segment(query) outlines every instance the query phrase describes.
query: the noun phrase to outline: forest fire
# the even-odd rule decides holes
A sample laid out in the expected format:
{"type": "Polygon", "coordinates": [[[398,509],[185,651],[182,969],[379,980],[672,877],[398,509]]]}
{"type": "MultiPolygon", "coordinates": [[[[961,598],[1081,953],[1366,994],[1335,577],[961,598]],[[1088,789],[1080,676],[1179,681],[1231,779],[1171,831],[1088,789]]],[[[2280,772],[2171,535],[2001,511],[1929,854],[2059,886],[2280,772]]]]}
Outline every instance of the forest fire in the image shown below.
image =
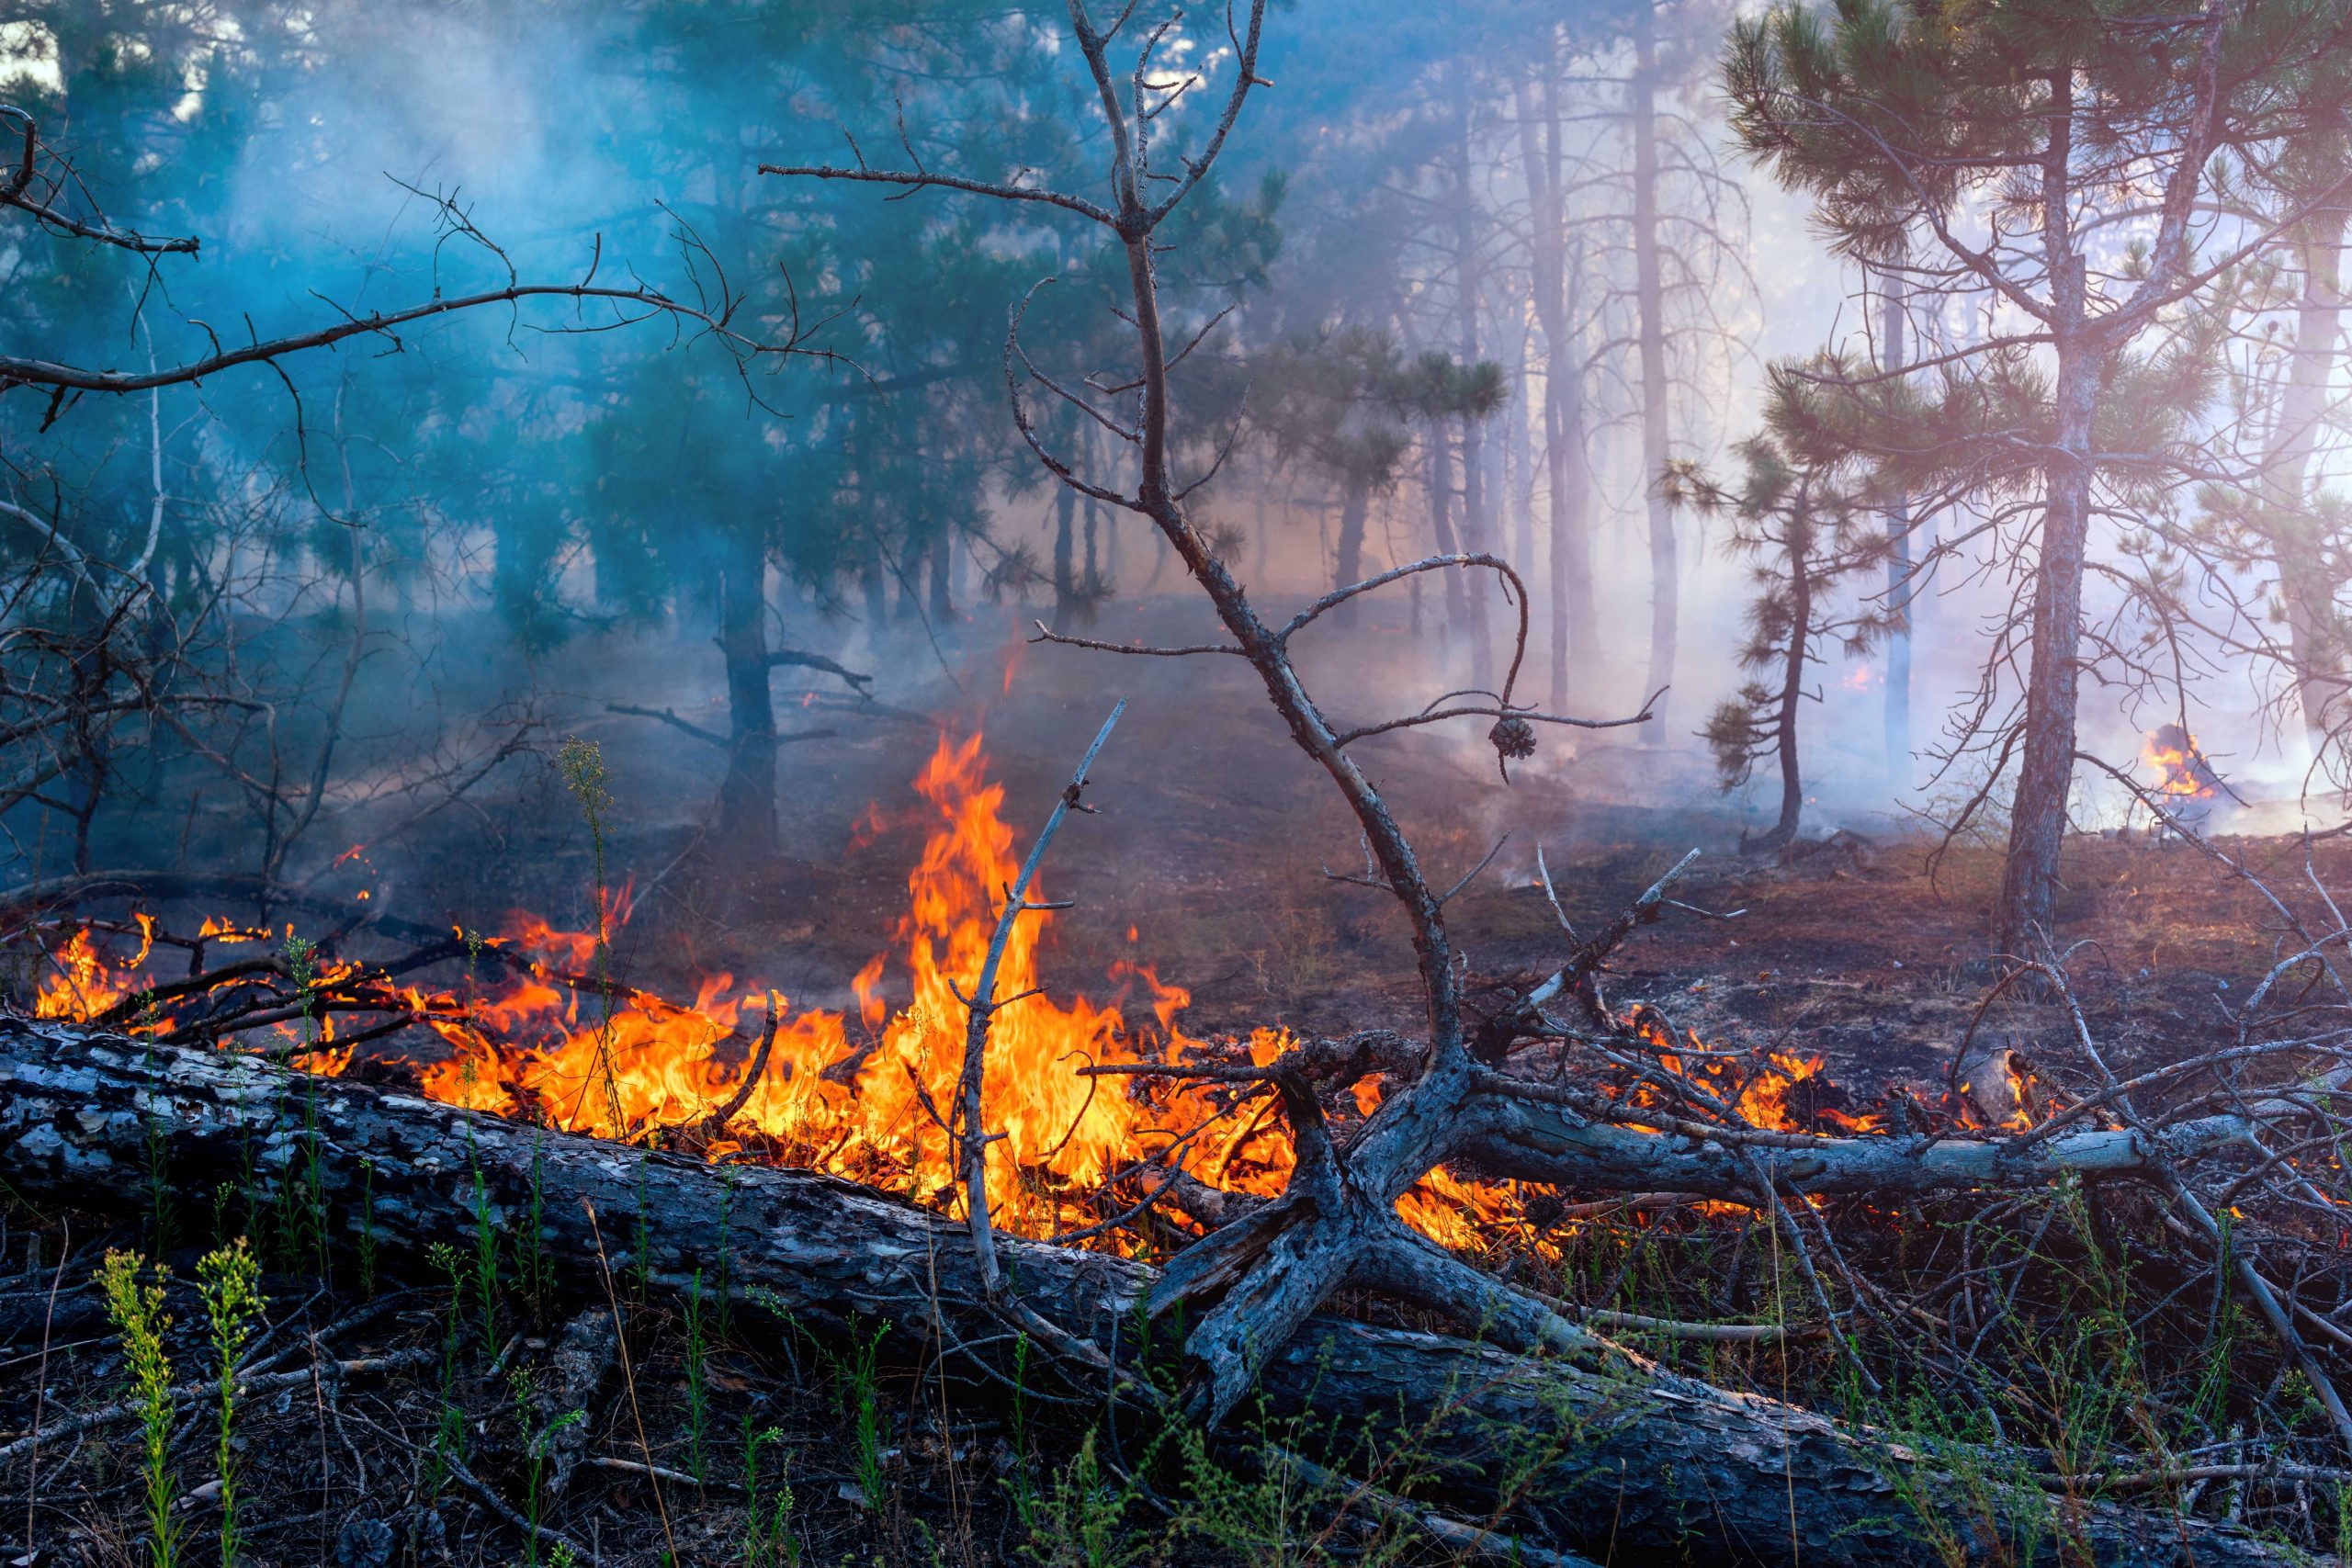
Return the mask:
{"type": "Polygon", "coordinates": [[[1267,3],[925,8],[915,29],[857,7],[405,6],[217,7],[51,0],[1,28],[0,527],[0,1538],[15,1561],[594,1562],[1756,1562],[1762,1568],[1862,1568],[2018,1558],[2254,1568],[2352,1557],[2352,722],[2343,289],[2346,0],[2258,0],[2158,16],[2066,0],[1592,6],[1351,6],[1339,30],[1267,3]]]}
{"type": "MultiPolygon", "coordinates": [[[[792,1008],[787,998],[721,972],[702,976],[690,1006],[599,977],[603,952],[632,912],[626,886],[605,898],[605,932],[564,931],[527,910],[512,913],[495,936],[456,931],[446,948],[466,976],[451,988],[402,984],[342,959],[291,976],[311,998],[266,1022],[271,1047],[315,1071],[342,1073],[352,1059],[346,1014],[372,1008],[394,1018],[361,1032],[375,1039],[413,1025],[437,1036],[447,1055],[415,1066],[420,1088],[433,1100],[605,1138],[660,1144],[692,1131],[712,1157],[753,1157],[820,1168],[953,1211],[958,1200],[944,1122],[960,1075],[967,1012],[959,996],[978,969],[994,923],[993,899],[1016,874],[1013,840],[978,737],[940,742],[915,782],[928,826],[890,958],[877,954],[854,977],[858,1015],[792,1008]],[[894,959],[910,982],[911,999],[893,1013],[879,990],[894,959]]],[[[1172,1062],[1215,1052],[1178,1024],[1190,995],[1132,960],[1113,966],[1114,1000],[1055,999],[1039,987],[1038,953],[1054,914],[1046,910],[1015,925],[1000,970],[999,997],[1014,998],[991,1027],[985,1098],[994,1223],[1019,1234],[1047,1235],[1089,1217],[1080,1205],[1148,1161],[1177,1166],[1229,1193],[1277,1195],[1293,1167],[1289,1134],[1270,1095],[1233,1097],[1161,1078],[1130,1090],[1075,1069],[1104,1062],[1172,1062]],[[1139,989],[1149,1020],[1131,1023],[1119,1003],[1139,989]]],[[[108,1023],[132,1033],[167,1037],[277,960],[232,966],[202,990],[159,982],[147,969],[158,941],[154,918],[138,914],[135,952],[109,959],[97,922],[71,925],[51,947],[34,1008],[39,1017],[108,1023]]],[[[1425,1233],[1454,1246],[1475,1245],[1482,1229],[1506,1223],[1519,1205],[1504,1188],[1458,1180],[1435,1170],[1399,1207],[1425,1233]]],[[[270,942],[272,933],[209,917],[193,945],[270,942]]],[[[1261,1029],[1238,1046],[1261,1067],[1294,1043],[1284,1031],[1261,1029]]],[[[1357,1086],[1356,1108],[1368,1115],[1380,1095],[1372,1081],[1357,1086]]],[[[882,818],[870,807],[856,834],[870,842],[882,818]]]]}
{"type": "MultiPolygon", "coordinates": [[[[310,962],[288,927],[278,958],[228,965],[209,986],[160,984],[146,970],[159,938],[153,916],[135,916],[136,952],[109,961],[96,922],[65,929],[35,1003],[38,1016],[108,1023],[130,1032],[167,1038],[293,953],[295,1004],[229,1016],[299,1065],[331,1075],[346,1070],[360,1041],[428,1031],[447,1053],[414,1067],[423,1092],[444,1102],[591,1135],[819,1168],[956,1213],[960,1201],[946,1128],[961,1073],[968,994],[994,926],[995,898],[1016,876],[1015,845],[978,734],[957,742],[944,736],[914,782],[927,829],[889,955],[876,954],[855,976],[856,1014],[808,1008],[725,972],[702,976],[690,1006],[602,977],[610,940],[632,914],[626,886],[603,897],[605,932],[563,931],[536,913],[514,911],[495,936],[454,931],[441,955],[466,971],[454,987],[405,984],[347,959],[310,962]],[[880,993],[895,964],[912,995],[894,1012],[880,993]],[[390,1018],[355,1029],[343,1020],[370,1010],[390,1018]]],[[[1176,1168],[1228,1194],[1275,1197],[1290,1176],[1295,1154],[1275,1097],[1160,1077],[1124,1080],[1080,1075],[1091,1065],[1231,1059],[1266,1067],[1295,1042],[1281,1029],[1223,1043],[1190,1037],[1178,1021],[1191,997],[1131,959],[1114,964],[1112,1000],[1057,999],[1040,988],[1039,953],[1054,914],[1043,911],[1016,924],[1000,969],[999,997],[1014,998],[991,1026],[985,1086],[992,1221],[1017,1235],[1049,1235],[1095,1217],[1088,1204],[1151,1165],[1176,1168]],[[1122,1004],[1133,997],[1148,1017],[1133,1022],[1122,1004]]],[[[1673,1032],[1641,1010],[1634,1022],[1663,1077],[1630,1085],[1628,1104],[1658,1106],[1664,1082],[1715,1098],[1749,1127],[1876,1133],[1884,1119],[1823,1107],[1799,1116],[1790,1100],[1801,1085],[1824,1086],[1822,1056],[1773,1052],[1754,1065],[1673,1032]]],[[[1518,1224],[1524,1194],[1514,1184],[1471,1181],[1437,1168],[1399,1201],[1399,1213],[1428,1236],[1472,1249],[1518,1224]]],[[[264,942],[272,933],[212,917],[191,945],[264,942]]],[[[1383,1098],[1374,1076],[1353,1085],[1353,1110],[1369,1117],[1383,1098]]],[[[855,835],[870,842],[883,818],[869,807],[855,835]]]]}

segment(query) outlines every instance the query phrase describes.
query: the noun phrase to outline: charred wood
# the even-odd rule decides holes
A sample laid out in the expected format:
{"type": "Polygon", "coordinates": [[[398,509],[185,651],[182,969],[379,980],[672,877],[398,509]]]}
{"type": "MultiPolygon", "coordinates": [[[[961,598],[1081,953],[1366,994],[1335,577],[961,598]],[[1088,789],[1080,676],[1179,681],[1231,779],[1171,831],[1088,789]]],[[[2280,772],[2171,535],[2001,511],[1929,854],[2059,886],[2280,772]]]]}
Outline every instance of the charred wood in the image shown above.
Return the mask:
{"type": "MultiPolygon", "coordinates": [[[[594,1291],[600,1267],[589,1208],[603,1212],[615,1269],[640,1266],[657,1289],[684,1292],[698,1269],[745,1303],[831,1322],[881,1319],[974,1369],[1011,1340],[963,1226],[831,1177],[770,1168],[729,1169],[500,1121],[369,1085],[291,1075],[256,1057],[187,1051],[58,1024],[0,1020],[0,1177],[21,1202],[122,1209],[140,1203],[154,1133],[175,1186],[286,1177],[319,1155],[335,1227],[346,1243],[368,1227],[385,1267],[422,1269],[428,1246],[470,1224],[477,1171],[503,1228],[531,1213],[536,1168],[542,1248],[560,1274],[594,1291]],[[361,1159],[373,1161],[372,1203],[362,1211],[361,1159]]],[[[1547,1551],[1604,1551],[1621,1561],[1690,1553],[1771,1563],[1871,1564],[1939,1561],[1916,1507],[1985,1560],[2009,1540],[2048,1532],[2056,1510],[2099,1562],[2267,1563],[2285,1560],[2252,1535],[2189,1520],[1999,1487],[1969,1495],[1900,1441],[1767,1399],[1730,1393],[1622,1359],[1605,1370],[1318,1314],[1264,1359],[1258,1394],[1337,1456],[1362,1436],[1411,1425],[1444,1454],[1447,1512],[1482,1517],[1547,1551]]],[[[1136,1312],[1159,1280],[1155,1270],[1130,1260],[1001,1236],[997,1241],[1012,1292],[1036,1319],[1107,1363],[1134,1357],[1136,1312]]],[[[1679,1184],[1645,1172],[1642,1190],[1679,1184]]]]}

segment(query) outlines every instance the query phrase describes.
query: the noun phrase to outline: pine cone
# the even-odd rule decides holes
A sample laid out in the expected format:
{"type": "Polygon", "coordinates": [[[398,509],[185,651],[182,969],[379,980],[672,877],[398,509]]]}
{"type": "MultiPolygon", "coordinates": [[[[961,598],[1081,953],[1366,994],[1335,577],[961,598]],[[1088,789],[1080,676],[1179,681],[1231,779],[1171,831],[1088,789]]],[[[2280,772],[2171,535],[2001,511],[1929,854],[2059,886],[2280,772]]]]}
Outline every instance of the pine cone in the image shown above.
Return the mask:
{"type": "Polygon", "coordinates": [[[1523,718],[1507,716],[1498,720],[1490,729],[1487,738],[1498,752],[1499,767],[1504,780],[1508,782],[1508,762],[1511,760],[1523,760],[1532,755],[1536,747],[1536,735],[1533,726],[1523,718]]]}

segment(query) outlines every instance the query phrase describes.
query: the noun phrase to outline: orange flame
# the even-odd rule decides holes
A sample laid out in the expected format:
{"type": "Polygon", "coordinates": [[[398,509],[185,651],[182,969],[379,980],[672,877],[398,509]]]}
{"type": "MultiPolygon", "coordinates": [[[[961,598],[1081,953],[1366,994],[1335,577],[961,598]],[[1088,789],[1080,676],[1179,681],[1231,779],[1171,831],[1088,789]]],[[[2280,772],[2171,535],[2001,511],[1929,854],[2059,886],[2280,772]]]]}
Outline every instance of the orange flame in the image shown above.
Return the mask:
{"type": "MultiPolygon", "coordinates": [[[[746,1151],[886,1187],[954,1213],[962,1201],[946,1126],[956,1125],[971,997],[1016,866],[1014,837],[977,734],[958,742],[943,736],[914,784],[928,830],[893,946],[856,972],[854,1013],[794,1009],[787,998],[724,973],[704,976],[690,1007],[601,979],[612,938],[632,913],[628,886],[600,900],[600,933],[565,931],[526,910],[511,914],[494,937],[469,937],[464,980],[445,989],[398,984],[345,959],[328,964],[317,983],[354,986],[390,1015],[402,1011],[442,1041],[447,1055],[416,1069],[431,1099],[610,1139],[659,1141],[673,1131],[708,1127],[713,1112],[742,1095],[713,1157],[746,1151]],[[774,1037],[758,1081],[745,1085],[746,1064],[773,1018],[774,1037]]],[[[1080,1077],[1087,1065],[1172,1060],[1204,1047],[1179,1025],[1192,996],[1134,958],[1114,964],[1107,1003],[1045,995],[1039,958],[1056,915],[1042,909],[1017,918],[1000,962],[987,1044],[981,1119],[993,1221],[1015,1233],[1043,1236],[1091,1222],[1122,1174],[1141,1160],[1164,1160],[1227,1192],[1275,1196],[1291,1175],[1295,1155],[1276,1096],[1189,1081],[1080,1077]],[[1132,998],[1150,1020],[1131,1024],[1123,1008],[1132,998]]],[[[1799,1131],[1791,1091],[1822,1073],[1822,1058],[1775,1052],[1747,1070],[1645,1012],[1635,1022],[1658,1062],[1763,1128],[1799,1131]]],[[[1474,1181],[1437,1168],[1397,1201],[1399,1215],[1443,1246],[1475,1249],[1523,1222],[1521,1184],[1474,1181]]],[[[155,938],[153,919],[140,916],[141,950],[125,964],[107,959],[91,927],[79,927],[58,949],[36,1005],[40,1017],[93,1018],[152,984],[141,971],[155,938]]],[[[354,1055],[327,1012],[311,1023],[277,1023],[279,1049],[313,1072],[341,1073],[354,1055]]],[[[1259,1029],[1243,1043],[1253,1065],[1266,1066],[1295,1043],[1286,1031],[1259,1029]]],[[[262,941],[271,933],[207,919],[199,935],[221,942],[262,941]]],[[[1382,1103],[1378,1078],[1350,1085],[1354,1112],[1370,1118],[1382,1103]]],[[[1848,1132],[1877,1131],[1879,1117],[1820,1113],[1848,1132]]],[[[1628,1103],[1657,1104],[1655,1086],[1634,1084],[1628,1103]]],[[[857,836],[881,829],[883,813],[869,807],[857,836]]],[[[169,1017],[132,1025],[150,1033],[171,1029],[169,1017]]]]}
{"type": "Polygon", "coordinates": [[[2218,780],[2194,736],[2176,724],[2167,724],[2147,734],[2141,761],[2157,773],[2154,793],[2169,797],[2199,800],[2211,798],[2218,794],[2218,780]]]}

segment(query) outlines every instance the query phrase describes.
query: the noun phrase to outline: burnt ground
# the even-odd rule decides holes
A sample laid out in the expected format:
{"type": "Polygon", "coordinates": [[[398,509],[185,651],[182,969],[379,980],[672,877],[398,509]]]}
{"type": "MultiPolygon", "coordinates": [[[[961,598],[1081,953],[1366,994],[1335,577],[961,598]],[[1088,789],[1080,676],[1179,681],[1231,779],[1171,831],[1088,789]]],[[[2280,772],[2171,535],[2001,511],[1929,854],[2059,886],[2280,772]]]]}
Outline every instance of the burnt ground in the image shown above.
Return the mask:
{"type": "MultiPolygon", "coordinates": [[[[1451,907],[1453,932],[1481,987],[1521,985],[1557,963],[1563,941],[1532,873],[1539,843],[1570,918],[1597,924],[1693,846],[1705,852],[1679,896],[1736,920],[1671,911],[1621,950],[1611,999],[1650,1001],[1713,1044],[1815,1052],[1857,1098],[1895,1082],[1937,1087],[1989,990],[1984,947],[1998,852],[1971,842],[1942,855],[1906,824],[1847,809],[1844,832],[1772,861],[1741,857],[1737,833],[1761,808],[1719,796],[1691,750],[1599,734],[1555,736],[1507,791],[1475,731],[1465,740],[1419,735],[1368,743],[1367,761],[1441,881],[1466,873],[1506,831],[1511,840],[1451,907]]],[[[956,733],[978,721],[1019,842],[1032,831],[1116,691],[1135,699],[1089,791],[1102,815],[1072,821],[1049,862],[1048,894],[1076,899],[1046,949],[1048,985],[1102,996],[1114,961],[1137,957],[1193,993],[1193,1033],[1276,1024],[1319,1033],[1418,1022],[1408,942],[1385,896],[1325,878],[1357,863],[1354,838],[1329,787],[1277,730],[1238,660],[1159,663],[1029,648],[1007,681],[1002,622],[947,637],[960,694],[910,654],[892,695],[956,733]]],[[[752,1313],[696,1326],[672,1307],[648,1306],[630,1331],[645,1438],[616,1382],[588,1402],[586,1453],[612,1462],[584,1469],[545,1523],[615,1563],[659,1561],[665,1513],[684,1561],[935,1563],[1065,1560],[1083,1460],[1070,1421],[983,1402],[947,1413],[887,1354],[869,1381],[854,1343],[808,1337],[752,1313]],[[763,1517],[788,1483],[794,1555],[750,1539],[745,1439],[774,1428],[758,1445],[763,1517]],[[660,1467],[706,1477],[655,1484],[630,1466],[650,1451],[660,1467]],[[881,1464],[882,1497],[859,1483],[861,1448],[881,1464]]],[[[468,1292],[419,1281],[372,1301],[346,1258],[322,1277],[287,1246],[270,1249],[271,1371],[402,1348],[433,1351],[417,1369],[283,1388],[252,1403],[240,1425],[251,1563],[515,1562],[526,1551],[508,1511],[529,1493],[531,1427],[516,1411],[514,1377],[551,1378],[552,1339],[578,1303],[543,1299],[519,1281],[486,1333],[468,1292]],[[461,1345],[447,1371],[438,1351],[454,1320],[461,1345]],[[463,1453],[470,1483],[434,1455],[463,1453]]],[[[571,671],[575,731],[605,745],[616,799],[606,859],[639,896],[616,964],[632,980],[684,998],[712,969],[781,987],[802,1005],[845,1005],[850,975],[891,940],[924,824],[909,783],[934,744],[934,722],[808,710],[837,735],[786,750],[783,863],[742,865],[707,836],[710,758],[651,726],[600,716],[602,700],[679,700],[654,674],[631,686],[605,670],[571,671]]],[[[2064,931],[2092,1029],[2121,1062],[2178,1058],[2226,1036],[2229,1010],[2279,953],[2279,922],[2257,892],[2190,846],[2086,836],[2069,844],[2064,931]]],[[[490,924],[514,906],[582,924],[590,877],[588,840],[550,771],[528,769],[422,832],[370,844],[362,861],[318,877],[368,885],[379,908],[427,924],[490,924]]],[[[87,1280],[105,1245],[157,1247],[148,1226],[9,1206],[0,1271],[0,1444],[29,1428],[36,1375],[46,1377],[51,1427],[123,1396],[124,1363],[87,1280]]],[[[37,1473],[21,1452],[0,1461],[0,1554],[29,1563],[143,1562],[135,1427],[115,1423],[44,1440],[37,1473]]],[[[1174,1520],[1137,1508],[1136,1562],[1258,1561],[1219,1520],[1273,1506],[1246,1467],[1195,1475],[1174,1520]]],[[[172,1455],[188,1562],[212,1561],[209,1435],[187,1405],[172,1455]]],[[[2302,911],[2316,910],[2300,841],[2221,839],[2302,911]]],[[[1380,627],[1361,633],[1329,679],[1368,705],[1409,640],[1380,627]]],[[[2003,998],[1986,1016],[2030,1057],[2061,1023],[2052,1010],[2003,998]]],[[[178,1375],[200,1376],[199,1306],[184,1283],[170,1297],[178,1375]]],[[[193,1280],[206,1195],[181,1194],[182,1228],[161,1247],[179,1281],[193,1280]]],[[[1788,1387],[1788,1365],[1715,1359],[1696,1370],[1752,1387],[1788,1387]]],[[[2322,881],[2352,887],[2352,845],[2328,840],[2311,852],[2322,881]]],[[[1400,683],[1386,710],[1433,695],[1400,683]]],[[[1815,1351],[1798,1386],[1829,1371],[1815,1351]]]]}

